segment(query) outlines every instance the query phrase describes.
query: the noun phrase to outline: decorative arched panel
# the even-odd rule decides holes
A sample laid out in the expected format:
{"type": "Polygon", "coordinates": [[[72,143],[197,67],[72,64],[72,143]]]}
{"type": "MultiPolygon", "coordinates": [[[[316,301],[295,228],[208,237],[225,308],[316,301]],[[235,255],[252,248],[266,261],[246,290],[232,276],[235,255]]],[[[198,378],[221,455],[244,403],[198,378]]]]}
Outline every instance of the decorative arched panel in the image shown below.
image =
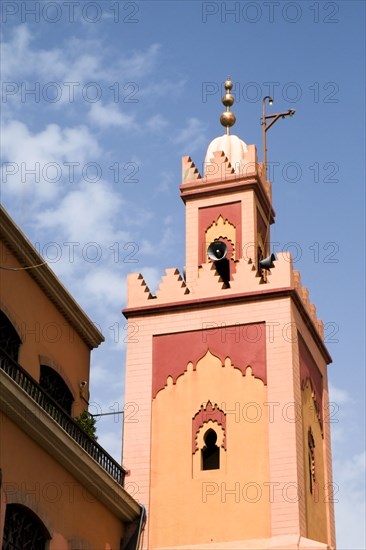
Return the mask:
{"type": "Polygon", "coordinates": [[[198,254],[199,265],[207,261],[207,252],[208,240],[212,241],[220,236],[220,233],[226,233],[221,236],[225,237],[233,243],[233,259],[240,259],[242,256],[241,246],[242,248],[241,239],[242,224],[241,215],[241,202],[236,202],[200,208],[198,213],[199,217],[198,254]]]}
{"type": "MultiPolygon", "coordinates": [[[[212,222],[212,223],[206,230],[206,247],[212,242],[216,240],[222,240],[227,242],[228,250],[228,259],[236,259],[235,244],[237,241],[236,234],[236,230],[235,226],[225,219],[220,215],[217,220],[212,222]]],[[[206,262],[207,260],[207,247],[206,249],[206,262]]]]}

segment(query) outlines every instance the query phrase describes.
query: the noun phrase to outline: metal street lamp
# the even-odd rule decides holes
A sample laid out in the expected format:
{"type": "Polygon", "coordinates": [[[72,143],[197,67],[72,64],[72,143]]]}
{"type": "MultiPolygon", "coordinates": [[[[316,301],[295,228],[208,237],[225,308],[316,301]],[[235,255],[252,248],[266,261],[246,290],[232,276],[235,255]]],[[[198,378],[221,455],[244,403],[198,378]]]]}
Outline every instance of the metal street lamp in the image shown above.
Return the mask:
{"type": "Polygon", "coordinates": [[[293,109],[290,109],[286,112],[284,112],[267,115],[265,110],[266,100],[268,100],[269,105],[273,105],[273,100],[271,96],[265,96],[262,100],[262,116],[261,123],[262,127],[263,145],[263,168],[265,177],[267,180],[267,154],[266,137],[266,133],[271,126],[280,118],[284,118],[288,116],[293,116],[297,112],[293,109]],[[265,122],[270,119],[270,122],[265,122]]]}

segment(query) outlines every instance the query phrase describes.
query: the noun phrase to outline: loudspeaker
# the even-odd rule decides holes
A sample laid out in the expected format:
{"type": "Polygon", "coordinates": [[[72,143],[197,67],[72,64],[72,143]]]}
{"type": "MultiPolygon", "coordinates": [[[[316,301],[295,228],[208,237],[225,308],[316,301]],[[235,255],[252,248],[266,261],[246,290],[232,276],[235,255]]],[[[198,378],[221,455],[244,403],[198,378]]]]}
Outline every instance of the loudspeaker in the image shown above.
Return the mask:
{"type": "Polygon", "coordinates": [[[218,261],[222,260],[226,257],[227,253],[227,246],[224,242],[220,241],[214,241],[208,246],[207,253],[209,258],[213,261],[218,261]]]}
{"type": "Polygon", "coordinates": [[[273,262],[276,261],[276,257],[274,253],[271,254],[271,255],[265,258],[259,262],[259,266],[261,269],[265,269],[268,270],[274,268],[275,266],[273,262]]]}

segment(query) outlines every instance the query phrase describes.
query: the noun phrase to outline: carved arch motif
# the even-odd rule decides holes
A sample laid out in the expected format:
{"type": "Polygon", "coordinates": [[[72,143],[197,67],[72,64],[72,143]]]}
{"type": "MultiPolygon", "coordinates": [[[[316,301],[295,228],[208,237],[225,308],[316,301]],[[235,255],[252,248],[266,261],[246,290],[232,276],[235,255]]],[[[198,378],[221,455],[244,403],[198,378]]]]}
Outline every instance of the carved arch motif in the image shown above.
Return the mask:
{"type": "Polygon", "coordinates": [[[193,455],[199,449],[198,440],[198,435],[202,427],[207,423],[214,423],[219,426],[221,426],[223,431],[223,435],[222,440],[220,446],[226,450],[226,414],[219,408],[217,404],[212,405],[211,401],[208,401],[205,406],[202,404],[199,411],[195,414],[192,420],[192,451],[193,455]]]}
{"type": "Polygon", "coordinates": [[[215,222],[214,220],[211,225],[206,229],[205,234],[206,248],[205,253],[207,257],[207,248],[209,244],[215,240],[222,238],[230,241],[232,249],[232,253],[231,258],[235,260],[236,258],[236,252],[235,248],[236,240],[236,227],[230,222],[226,219],[220,214],[215,222]]]}
{"type": "Polygon", "coordinates": [[[313,401],[314,412],[317,419],[318,420],[322,435],[323,437],[323,423],[322,412],[323,412],[321,408],[322,407],[322,403],[319,404],[317,397],[317,393],[311,378],[307,377],[302,380],[301,387],[302,391],[303,391],[308,387],[310,387],[311,392],[311,396],[313,401]]]}

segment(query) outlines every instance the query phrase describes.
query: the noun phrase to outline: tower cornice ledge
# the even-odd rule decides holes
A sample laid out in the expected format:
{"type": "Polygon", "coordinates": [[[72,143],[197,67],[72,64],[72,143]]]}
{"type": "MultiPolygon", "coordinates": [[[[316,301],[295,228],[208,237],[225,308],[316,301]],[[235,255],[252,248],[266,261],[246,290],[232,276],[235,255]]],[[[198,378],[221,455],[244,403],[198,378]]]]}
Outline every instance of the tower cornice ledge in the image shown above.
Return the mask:
{"type": "MultiPolygon", "coordinates": [[[[242,166],[239,172],[227,173],[214,173],[209,176],[201,177],[197,177],[187,180],[183,179],[183,183],[180,186],[180,192],[181,198],[185,204],[189,200],[211,196],[218,196],[227,194],[231,192],[238,192],[254,190],[262,207],[266,211],[270,211],[270,224],[274,223],[275,212],[271,203],[272,197],[271,184],[262,175],[262,164],[258,163],[256,159],[256,151],[253,151],[252,157],[249,162],[242,166]]],[[[189,165],[193,164],[190,157],[182,157],[183,173],[187,170],[185,164],[189,165]]],[[[249,147],[255,149],[254,145],[249,147]]]]}
{"type": "MultiPolygon", "coordinates": [[[[293,535],[289,535],[275,536],[270,539],[258,539],[235,541],[230,541],[230,550],[334,550],[334,548],[325,543],[321,543],[295,534],[293,535]]],[[[155,550],[228,550],[228,542],[211,542],[197,545],[185,545],[166,548],[158,548],[155,550]]]]}
{"type": "MultiPolygon", "coordinates": [[[[290,287],[282,287],[284,288],[268,289],[243,293],[233,294],[225,296],[225,303],[229,305],[241,303],[255,302],[261,300],[272,300],[287,297],[292,299],[308,329],[316,342],[321,353],[327,364],[332,363],[332,359],[305,305],[296,288],[290,287]]],[[[122,310],[122,312],[126,319],[155,315],[165,315],[180,312],[207,309],[217,306],[217,296],[213,297],[188,299],[183,302],[181,301],[160,304],[156,303],[152,299],[146,306],[128,307],[122,310]]]]}
{"type": "Polygon", "coordinates": [[[256,174],[250,174],[245,176],[236,174],[224,181],[220,178],[215,179],[205,182],[203,179],[201,183],[197,180],[185,183],[180,185],[181,197],[185,204],[189,199],[195,199],[207,194],[214,196],[224,195],[230,192],[237,192],[249,190],[251,189],[255,191],[259,199],[261,206],[266,210],[271,209],[271,214],[270,223],[274,223],[275,212],[270,203],[268,195],[265,191],[260,177],[256,174]]]}

